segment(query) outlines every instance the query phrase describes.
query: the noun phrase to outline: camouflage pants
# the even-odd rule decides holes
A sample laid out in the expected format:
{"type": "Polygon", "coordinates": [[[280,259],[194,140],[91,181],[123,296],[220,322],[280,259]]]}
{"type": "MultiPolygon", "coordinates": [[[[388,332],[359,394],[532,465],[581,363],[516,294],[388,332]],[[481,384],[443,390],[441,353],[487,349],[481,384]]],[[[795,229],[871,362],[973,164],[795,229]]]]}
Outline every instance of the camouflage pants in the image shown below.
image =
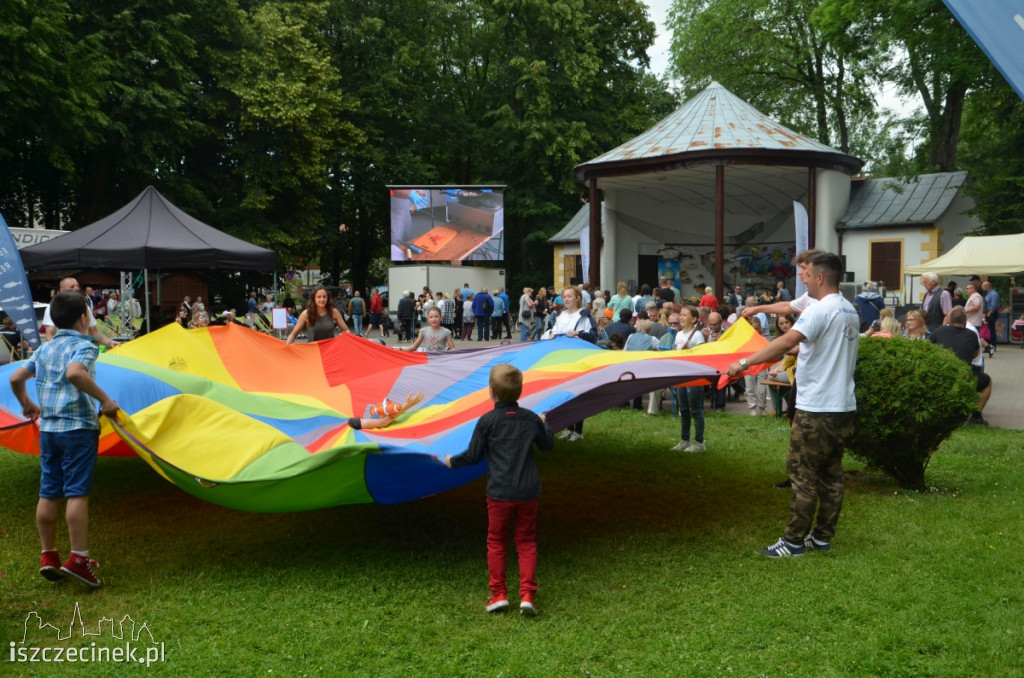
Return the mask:
{"type": "Polygon", "coordinates": [[[841,508],[844,492],[842,457],[845,442],[853,432],[855,412],[837,413],[814,413],[797,409],[792,423],[790,447],[787,459],[787,472],[791,481],[791,512],[784,538],[791,543],[801,544],[810,532],[817,507],[817,521],[814,527],[814,536],[821,541],[832,541],[841,508]]]}

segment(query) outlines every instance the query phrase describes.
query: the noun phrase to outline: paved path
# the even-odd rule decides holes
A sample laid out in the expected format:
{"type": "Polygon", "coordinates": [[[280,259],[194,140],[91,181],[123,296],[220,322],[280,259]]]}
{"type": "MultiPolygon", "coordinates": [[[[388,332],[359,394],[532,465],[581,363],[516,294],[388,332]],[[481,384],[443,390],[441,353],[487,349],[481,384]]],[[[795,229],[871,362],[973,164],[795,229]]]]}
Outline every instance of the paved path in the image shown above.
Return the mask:
{"type": "MultiPolygon", "coordinates": [[[[983,414],[991,426],[1024,430],[1024,351],[1017,344],[1002,344],[993,358],[986,358],[986,369],[993,380],[993,389],[991,398],[983,414]]],[[[510,343],[506,340],[474,341],[455,340],[457,349],[493,346],[510,343]]],[[[735,401],[729,400],[726,406],[727,413],[746,414],[748,410],[745,401],[735,401]]],[[[393,331],[385,341],[390,346],[396,346],[396,336],[393,331]]],[[[374,330],[374,338],[379,338],[379,332],[374,330]]],[[[511,341],[518,343],[518,336],[511,341]]],[[[665,399],[666,407],[669,401],[665,399]]]]}
{"type": "Polygon", "coordinates": [[[992,394],[983,414],[990,425],[1005,428],[1024,430],[1024,352],[1018,344],[1000,344],[994,356],[986,359],[986,372],[993,378],[992,394]]]}

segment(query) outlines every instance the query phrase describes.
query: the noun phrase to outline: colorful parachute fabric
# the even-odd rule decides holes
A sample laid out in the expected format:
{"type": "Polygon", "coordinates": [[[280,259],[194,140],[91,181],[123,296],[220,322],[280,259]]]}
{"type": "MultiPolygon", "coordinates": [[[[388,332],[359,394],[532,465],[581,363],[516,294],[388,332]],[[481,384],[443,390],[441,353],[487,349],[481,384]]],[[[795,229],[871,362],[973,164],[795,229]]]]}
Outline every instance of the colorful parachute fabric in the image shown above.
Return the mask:
{"type": "MultiPolygon", "coordinates": [[[[466,450],[477,419],[493,406],[488,396],[488,372],[497,363],[511,363],[524,372],[524,386],[520,405],[546,414],[553,431],[649,391],[672,385],[710,382],[731,362],[760,348],[766,342],[745,322],[739,322],[718,341],[689,351],[629,352],[603,350],[581,340],[568,338],[434,354],[403,352],[346,334],[330,341],[293,346],[237,325],[185,330],[174,324],[101,355],[96,367],[97,381],[118,403],[124,413],[115,424],[104,418],[100,447],[101,455],[139,455],[165,478],[199,498],[227,507],[264,512],[294,511],[365,502],[395,503],[421,498],[468,482],[487,472],[484,463],[457,470],[447,469],[436,457],[466,450]],[[355,430],[348,425],[348,418],[367,416],[370,406],[386,399],[399,402],[417,390],[425,392],[425,401],[386,428],[355,430]]],[[[0,389],[0,444],[18,452],[38,454],[38,432],[34,422],[25,421],[9,389],[0,389]]],[[[17,364],[0,369],[8,377],[17,364]]]]}

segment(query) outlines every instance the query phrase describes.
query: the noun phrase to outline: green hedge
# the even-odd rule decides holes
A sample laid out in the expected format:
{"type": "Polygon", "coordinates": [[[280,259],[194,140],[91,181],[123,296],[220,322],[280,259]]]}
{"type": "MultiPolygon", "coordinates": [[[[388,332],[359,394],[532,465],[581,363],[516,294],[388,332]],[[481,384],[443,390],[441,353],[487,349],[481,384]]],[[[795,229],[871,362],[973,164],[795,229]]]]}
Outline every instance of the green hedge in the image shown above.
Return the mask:
{"type": "Polygon", "coordinates": [[[855,432],[847,447],[850,453],[893,477],[901,487],[922,491],[926,489],[924,474],[928,462],[941,443],[977,409],[976,381],[969,367],[951,351],[926,341],[893,339],[861,338],[855,375],[857,407],[855,432]]]}

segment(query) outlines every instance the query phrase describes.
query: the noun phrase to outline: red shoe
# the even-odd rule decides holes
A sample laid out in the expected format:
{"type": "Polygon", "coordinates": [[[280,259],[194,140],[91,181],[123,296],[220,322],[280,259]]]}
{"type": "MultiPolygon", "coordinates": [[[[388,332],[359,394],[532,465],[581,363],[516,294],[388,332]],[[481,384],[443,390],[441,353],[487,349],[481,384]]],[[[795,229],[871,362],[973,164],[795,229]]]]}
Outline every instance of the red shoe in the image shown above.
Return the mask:
{"type": "Polygon", "coordinates": [[[45,578],[51,581],[58,581],[64,578],[64,574],[61,570],[61,562],[58,550],[47,550],[42,552],[39,570],[40,574],[45,578]]]}
{"type": "Polygon", "coordinates": [[[506,594],[502,593],[501,594],[493,595],[489,600],[486,606],[487,613],[503,612],[508,610],[509,604],[506,594]]]}
{"type": "Polygon", "coordinates": [[[520,612],[523,616],[536,616],[537,612],[534,604],[533,593],[525,592],[521,594],[520,612]]]}
{"type": "Polygon", "coordinates": [[[86,557],[79,555],[73,553],[64,564],[61,568],[63,572],[76,578],[93,588],[98,588],[102,586],[102,582],[94,575],[93,569],[99,567],[97,562],[86,557]]]}

